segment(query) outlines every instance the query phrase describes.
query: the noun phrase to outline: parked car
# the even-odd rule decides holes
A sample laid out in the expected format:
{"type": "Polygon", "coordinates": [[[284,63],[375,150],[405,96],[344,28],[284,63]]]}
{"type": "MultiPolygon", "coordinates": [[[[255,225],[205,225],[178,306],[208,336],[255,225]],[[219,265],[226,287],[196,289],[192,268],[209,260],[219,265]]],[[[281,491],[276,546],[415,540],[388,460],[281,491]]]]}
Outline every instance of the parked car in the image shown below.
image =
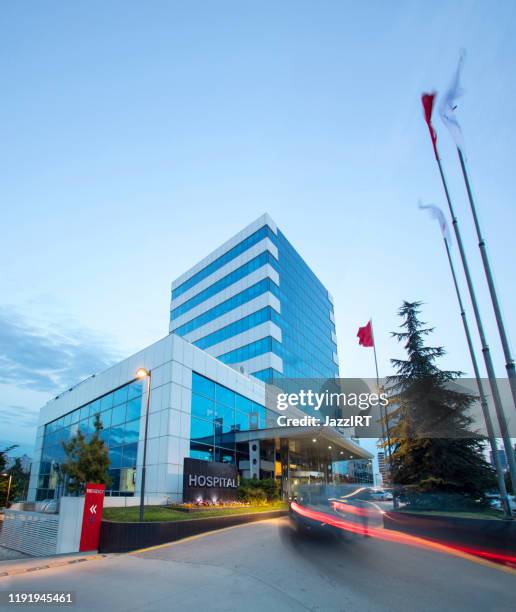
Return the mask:
{"type": "Polygon", "coordinates": [[[393,499],[393,495],[389,491],[385,491],[381,490],[383,491],[372,491],[371,494],[371,499],[378,501],[390,501],[393,499]]]}
{"type": "MultiPolygon", "coordinates": [[[[489,502],[489,506],[494,509],[500,510],[501,512],[502,508],[501,498],[499,497],[500,496],[492,498],[489,502]]],[[[511,511],[513,515],[516,515],[516,497],[514,496],[509,496],[509,503],[511,511]]]]}

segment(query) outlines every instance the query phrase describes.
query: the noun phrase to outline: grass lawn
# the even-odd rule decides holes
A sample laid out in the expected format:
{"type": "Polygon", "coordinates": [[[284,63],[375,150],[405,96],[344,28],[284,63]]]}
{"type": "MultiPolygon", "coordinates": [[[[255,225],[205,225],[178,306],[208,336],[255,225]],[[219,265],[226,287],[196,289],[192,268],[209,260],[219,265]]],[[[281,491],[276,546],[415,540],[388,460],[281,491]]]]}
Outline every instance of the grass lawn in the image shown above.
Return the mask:
{"type": "MultiPolygon", "coordinates": [[[[278,510],[286,510],[288,507],[286,503],[280,501],[265,505],[230,508],[215,508],[198,512],[190,513],[176,510],[163,506],[145,506],[145,521],[162,521],[201,520],[204,518],[239,514],[260,513],[278,510]]],[[[132,506],[134,507],[104,508],[103,513],[103,519],[118,522],[139,522],[139,506],[132,506]]]]}
{"type": "Polygon", "coordinates": [[[482,509],[477,512],[473,511],[439,511],[421,510],[407,509],[401,508],[397,512],[417,515],[419,514],[433,516],[439,516],[457,518],[476,519],[480,519],[484,520],[488,519],[495,520],[503,520],[503,513],[494,509],[488,508],[482,509]]]}

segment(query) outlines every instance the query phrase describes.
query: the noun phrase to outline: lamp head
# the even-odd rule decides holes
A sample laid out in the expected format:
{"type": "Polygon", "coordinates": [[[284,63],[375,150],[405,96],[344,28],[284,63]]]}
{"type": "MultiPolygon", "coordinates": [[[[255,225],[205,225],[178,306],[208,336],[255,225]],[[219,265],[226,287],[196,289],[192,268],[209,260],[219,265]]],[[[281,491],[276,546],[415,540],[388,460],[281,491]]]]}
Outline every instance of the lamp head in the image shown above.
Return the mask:
{"type": "Polygon", "coordinates": [[[141,379],[143,379],[149,376],[150,376],[150,371],[145,368],[138,368],[138,369],[135,374],[136,378],[141,379]]]}

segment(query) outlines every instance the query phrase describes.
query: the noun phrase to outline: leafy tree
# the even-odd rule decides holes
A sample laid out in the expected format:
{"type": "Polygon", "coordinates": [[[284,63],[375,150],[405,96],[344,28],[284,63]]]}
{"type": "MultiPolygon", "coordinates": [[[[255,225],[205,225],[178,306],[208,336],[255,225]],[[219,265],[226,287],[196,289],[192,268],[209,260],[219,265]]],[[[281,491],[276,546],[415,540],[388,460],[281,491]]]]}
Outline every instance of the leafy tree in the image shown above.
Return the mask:
{"type": "Polygon", "coordinates": [[[16,457],[14,463],[8,471],[12,479],[10,499],[14,501],[25,499],[28,488],[30,473],[24,470],[21,459],[22,458],[16,457]]]}
{"type": "MultiPolygon", "coordinates": [[[[0,473],[6,473],[6,467],[8,460],[8,454],[11,450],[15,449],[18,445],[11,445],[13,446],[7,447],[0,451],[0,473]]],[[[9,479],[9,478],[4,476],[0,476],[0,507],[4,506],[6,501],[9,479]]],[[[13,499],[10,493],[10,500],[13,499]]]]}
{"type": "Polygon", "coordinates": [[[468,506],[479,498],[483,498],[485,492],[495,484],[493,469],[484,458],[483,451],[484,439],[470,430],[473,420],[467,413],[477,397],[458,391],[455,381],[462,376],[462,372],[440,370],[434,362],[445,354],[443,347],[425,346],[425,337],[434,331],[418,318],[421,302],[404,302],[398,313],[402,319],[402,332],[393,332],[393,337],[402,342],[407,353],[407,360],[395,359],[390,360],[398,374],[388,378],[388,384],[393,418],[389,417],[388,428],[392,446],[392,483],[406,486],[405,493],[410,504],[428,507],[468,506]]]}
{"type": "Polygon", "coordinates": [[[19,446],[15,444],[5,448],[4,449],[0,451],[0,472],[4,472],[6,466],[8,461],[8,453],[12,450],[18,447],[19,446]]]}
{"type": "Polygon", "coordinates": [[[87,482],[103,483],[109,486],[111,479],[108,472],[109,466],[108,450],[100,436],[103,427],[98,413],[94,422],[95,432],[88,441],[80,430],[68,443],[62,442],[68,460],[62,465],[62,470],[68,481],[68,492],[78,495],[84,493],[87,482]]]}

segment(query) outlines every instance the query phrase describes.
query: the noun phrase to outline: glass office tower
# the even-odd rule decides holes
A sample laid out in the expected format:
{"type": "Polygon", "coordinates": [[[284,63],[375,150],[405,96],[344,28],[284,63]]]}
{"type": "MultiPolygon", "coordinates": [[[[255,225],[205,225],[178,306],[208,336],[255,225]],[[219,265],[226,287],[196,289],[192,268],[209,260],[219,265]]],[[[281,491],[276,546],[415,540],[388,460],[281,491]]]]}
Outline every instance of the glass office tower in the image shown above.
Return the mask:
{"type": "Polygon", "coordinates": [[[338,378],[339,371],[332,299],[328,291],[268,215],[263,215],[172,283],[170,330],[237,370],[269,382],[281,378],[338,378]]]}

